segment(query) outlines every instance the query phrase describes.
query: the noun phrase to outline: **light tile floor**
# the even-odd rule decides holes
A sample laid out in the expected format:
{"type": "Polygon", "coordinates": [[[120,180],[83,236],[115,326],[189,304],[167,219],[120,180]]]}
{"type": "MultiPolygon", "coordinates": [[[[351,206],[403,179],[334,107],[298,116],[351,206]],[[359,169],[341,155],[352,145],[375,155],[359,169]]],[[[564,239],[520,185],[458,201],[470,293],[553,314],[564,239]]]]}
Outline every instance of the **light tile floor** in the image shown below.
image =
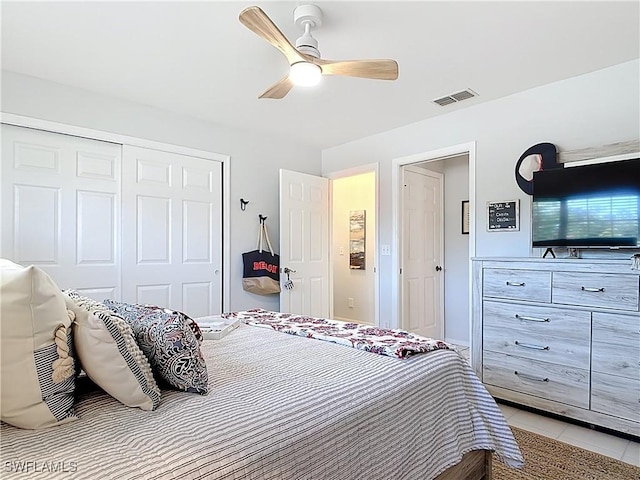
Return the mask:
{"type": "MultiPolygon", "coordinates": [[[[516,408],[510,405],[498,404],[509,424],[509,425],[529,431],[614,458],[640,467],[640,443],[577,425],[516,408]]],[[[465,358],[469,358],[469,347],[457,346],[458,350],[465,358]]]]}

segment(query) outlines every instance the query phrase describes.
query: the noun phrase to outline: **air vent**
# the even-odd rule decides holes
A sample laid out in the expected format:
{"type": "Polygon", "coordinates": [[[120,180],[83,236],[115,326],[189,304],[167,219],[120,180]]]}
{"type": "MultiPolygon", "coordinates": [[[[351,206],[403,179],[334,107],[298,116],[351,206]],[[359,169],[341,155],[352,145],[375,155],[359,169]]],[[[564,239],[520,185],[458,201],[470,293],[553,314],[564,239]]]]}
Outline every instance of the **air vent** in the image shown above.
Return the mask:
{"type": "Polygon", "coordinates": [[[453,103],[457,103],[455,99],[449,96],[446,96],[432,101],[436,103],[441,106],[445,106],[453,103]]]}
{"type": "Polygon", "coordinates": [[[461,91],[447,95],[443,97],[433,100],[433,102],[441,106],[444,106],[461,101],[477,96],[479,96],[476,93],[469,89],[461,91]]]}

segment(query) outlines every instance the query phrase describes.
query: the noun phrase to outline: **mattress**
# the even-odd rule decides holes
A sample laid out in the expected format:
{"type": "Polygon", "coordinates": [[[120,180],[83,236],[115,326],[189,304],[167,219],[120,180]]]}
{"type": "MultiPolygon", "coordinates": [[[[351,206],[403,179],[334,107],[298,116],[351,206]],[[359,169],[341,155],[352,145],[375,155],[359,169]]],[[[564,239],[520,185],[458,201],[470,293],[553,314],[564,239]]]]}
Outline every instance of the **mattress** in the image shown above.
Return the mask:
{"type": "Polygon", "coordinates": [[[391,358],[313,339],[304,338],[243,324],[221,340],[204,340],[202,347],[209,374],[209,394],[205,396],[163,389],[161,404],[155,412],[126,407],[99,390],[79,394],[76,410],[80,420],[41,431],[22,430],[2,423],[0,430],[2,441],[2,478],[145,479],[339,479],[432,478],[461,460],[463,454],[475,449],[493,449],[498,459],[513,467],[522,465],[522,457],[503,415],[465,360],[452,350],[439,350],[404,359],[391,358]]]}

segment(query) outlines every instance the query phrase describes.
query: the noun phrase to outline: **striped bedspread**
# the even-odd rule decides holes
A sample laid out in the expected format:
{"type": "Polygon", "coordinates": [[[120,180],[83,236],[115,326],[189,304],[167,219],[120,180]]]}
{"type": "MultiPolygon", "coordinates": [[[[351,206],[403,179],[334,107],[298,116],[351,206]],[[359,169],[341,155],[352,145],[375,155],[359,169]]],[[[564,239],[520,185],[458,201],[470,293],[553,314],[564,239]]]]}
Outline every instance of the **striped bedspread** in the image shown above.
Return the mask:
{"type": "Polygon", "coordinates": [[[511,466],[520,466],[523,460],[501,412],[467,364],[455,351],[440,350],[402,360],[245,325],[220,340],[205,340],[202,348],[207,361],[210,394],[203,396],[164,389],[158,410],[147,412],[124,406],[99,390],[81,396],[76,409],[80,419],[68,424],[39,431],[22,430],[3,424],[0,428],[2,469],[1,478],[130,479],[318,479],[431,479],[460,460],[463,454],[475,449],[495,449],[497,458],[511,466]]]}

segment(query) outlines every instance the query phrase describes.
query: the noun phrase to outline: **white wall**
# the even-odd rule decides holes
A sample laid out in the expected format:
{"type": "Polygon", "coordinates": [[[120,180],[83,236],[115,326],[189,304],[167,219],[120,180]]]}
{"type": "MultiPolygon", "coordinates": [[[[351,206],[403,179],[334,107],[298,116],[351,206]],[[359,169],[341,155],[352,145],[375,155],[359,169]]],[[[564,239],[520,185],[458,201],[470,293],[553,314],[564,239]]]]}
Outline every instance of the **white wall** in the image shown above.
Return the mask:
{"type": "Polygon", "coordinates": [[[461,225],[462,216],[461,209],[461,202],[469,199],[469,172],[468,155],[443,161],[444,169],[445,227],[444,261],[445,283],[445,303],[444,307],[445,317],[445,340],[458,344],[469,344],[469,266],[469,235],[462,234],[461,225]]]}
{"type": "Polygon", "coordinates": [[[231,156],[230,214],[231,238],[231,276],[230,309],[235,310],[260,307],[271,310],[279,310],[279,299],[278,295],[260,296],[243,291],[241,286],[242,268],[241,253],[255,248],[259,213],[268,217],[267,224],[274,249],[279,242],[278,171],[282,168],[313,174],[320,174],[321,151],[297,144],[290,138],[278,138],[229,129],[193,118],[177,115],[142,105],[111,98],[31,77],[3,71],[0,109],[5,112],[108,132],[193,148],[231,156]],[[245,212],[240,211],[240,197],[250,201],[245,212]]]}
{"type": "Polygon", "coordinates": [[[373,271],[375,263],[375,173],[371,172],[349,177],[334,179],[332,183],[332,243],[333,273],[333,290],[334,318],[369,323],[375,323],[375,275],[373,271]],[[365,270],[352,270],[349,265],[349,217],[352,210],[365,210],[365,270]],[[353,298],[353,307],[349,307],[348,298],[353,298]]]}
{"type": "MultiPolygon", "coordinates": [[[[392,159],[476,141],[476,173],[475,198],[470,198],[475,214],[476,256],[530,256],[530,198],[518,189],[514,177],[515,163],[524,150],[539,142],[552,142],[560,151],[637,139],[640,128],[640,61],[636,60],[499,99],[429,119],[323,151],[322,158],[322,172],[329,172],[379,161],[380,169],[379,194],[379,244],[393,244],[392,180],[392,159]],[[519,232],[486,232],[485,206],[487,201],[521,199],[521,227],[519,232]]],[[[380,316],[382,325],[397,326],[396,293],[392,289],[397,274],[391,270],[395,253],[390,256],[380,256],[380,316]]]]}

